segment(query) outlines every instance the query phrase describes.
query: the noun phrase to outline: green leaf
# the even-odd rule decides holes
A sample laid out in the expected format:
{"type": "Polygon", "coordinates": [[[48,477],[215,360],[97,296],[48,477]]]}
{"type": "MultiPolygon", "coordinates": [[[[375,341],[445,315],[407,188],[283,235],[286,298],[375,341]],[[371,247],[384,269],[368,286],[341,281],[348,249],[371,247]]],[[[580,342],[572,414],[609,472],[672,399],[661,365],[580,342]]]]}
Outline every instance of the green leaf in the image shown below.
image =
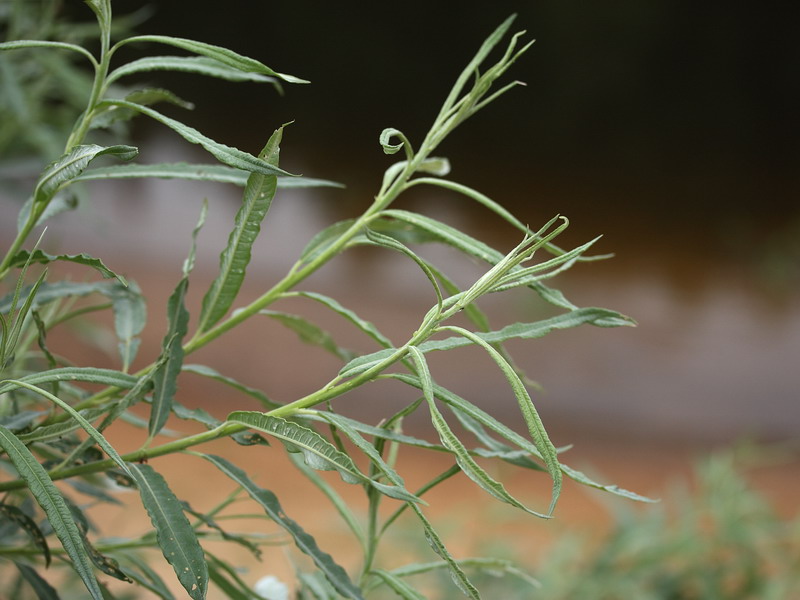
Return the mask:
{"type": "Polygon", "coordinates": [[[120,107],[136,111],[148,116],[172,129],[190,143],[197,144],[201,146],[221,162],[226,165],[251,172],[266,175],[283,175],[290,176],[291,174],[248,153],[212,140],[195,129],[168,117],[146,106],[122,100],[107,100],[100,104],[101,108],[107,105],[120,107]]]}
{"type": "MultiPolygon", "coordinates": [[[[233,184],[242,187],[246,185],[250,172],[217,164],[169,163],[159,164],[125,164],[86,170],[72,181],[89,181],[113,179],[146,178],[177,179],[201,181],[208,181],[233,184]]],[[[342,184],[327,180],[307,177],[279,176],[277,182],[278,189],[308,188],[315,187],[332,187],[343,188],[342,184]]]]}
{"type": "Polygon", "coordinates": [[[184,355],[182,341],[188,330],[189,314],[185,307],[185,299],[189,282],[188,277],[184,276],[180,281],[168,300],[168,330],[162,342],[162,355],[165,359],[153,376],[154,388],[153,397],[149,419],[148,431],[150,440],[162,429],[168,419],[177,387],[177,378],[181,371],[184,355]]]}
{"type": "Polygon", "coordinates": [[[13,523],[23,530],[34,544],[40,551],[44,559],[46,568],[50,566],[51,558],[50,550],[45,537],[41,530],[33,519],[16,506],[0,502],[0,516],[5,520],[13,523]]]}
{"type": "Polygon", "coordinates": [[[400,597],[406,600],[426,600],[424,596],[422,595],[408,584],[393,573],[379,569],[369,571],[369,574],[378,578],[400,597]]]}
{"type": "Polygon", "coordinates": [[[88,266],[98,271],[105,278],[115,278],[123,285],[127,285],[126,280],[120,275],[110,270],[101,260],[82,253],[77,255],[51,255],[46,253],[41,250],[35,250],[32,254],[26,250],[21,250],[12,259],[9,265],[11,268],[20,267],[28,262],[33,263],[47,264],[57,261],[71,262],[88,266]]]}
{"type": "Polygon", "coordinates": [[[39,204],[48,202],[56,193],[60,189],[81,173],[93,159],[103,155],[112,155],[124,160],[130,160],[138,154],[138,149],[132,146],[118,145],[105,147],[93,144],[77,146],[52,163],[45,169],[37,182],[33,196],[34,207],[39,204]]]}
{"type": "Polygon", "coordinates": [[[40,395],[52,402],[61,408],[86,431],[111,459],[125,471],[127,468],[127,463],[125,463],[115,449],[89,421],[71,406],[54,395],[43,389],[29,383],[19,380],[12,380],[10,379],[3,382],[16,387],[23,387],[40,395]]]}
{"type": "Polygon", "coordinates": [[[279,322],[292,331],[297,334],[301,341],[307,344],[320,347],[344,361],[350,360],[353,356],[352,352],[340,347],[335,341],[329,332],[322,329],[305,318],[298,315],[283,312],[268,310],[260,310],[259,314],[267,316],[279,322]]]}
{"type": "MultiPolygon", "coordinates": [[[[508,493],[503,484],[491,477],[470,455],[466,448],[452,431],[436,405],[433,390],[433,383],[423,353],[417,348],[412,346],[408,349],[417,368],[423,392],[429,407],[432,422],[444,446],[452,451],[460,468],[469,478],[485,491],[499,500],[540,518],[548,518],[548,516],[535,511],[527,507],[508,493]]],[[[560,477],[560,471],[556,470],[557,476],[560,477]]]]}
{"type": "MultiPolygon", "coordinates": [[[[478,407],[449,390],[434,384],[433,391],[436,398],[444,402],[455,412],[462,412],[488,429],[498,434],[516,446],[536,457],[542,459],[540,452],[531,442],[478,407]]],[[[579,483],[617,495],[628,498],[651,503],[653,500],[615,486],[604,485],[593,481],[584,474],[562,464],[560,468],[564,474],[579,483]]],[[[403,373],[390,374],[392,378],[416,388],[421,389],[422,384],[416,376],[403,373]]]]}
{"type": "Polygon", "coordinates": [[[208,57],[242,72],[257,73],[277,78],[288,83],[308,83],[308,81],[289,75],[276,72],[257,60],[239,54],[229,49],[189,39],[157,35],[143,35],[128,38],[118,43],[118,45],[136,42],[154,42],[177,47],[199,55],[208,57]]]}
{"type": "Polygon", "coordinates": [[[313,300],[327,307],[343,317],[352,323],[359,329],[384,347],[392,347],[391,341],[378,330],[372,323],[361,318],[353,311],[344,307],[336,300],[325,295],[314,292],[297,292],[296,295],[313,300]]]}
{"type": "Polygon", "coordinates": [[[298,265],[311,262],[324,252],[346,232],[352,227],[355,222],[354,218],[337,222],[327,227],[315,235],[306,246],[302,252],[298,260],[298,265]]]}
{"type": "MultiPolygon", "coordinates": [[[[80,381],[123,388],[129,388],[134,386],[138,380],[137,377],[115,370],[91,367],[65,367],[19,377],[18,382],[39,386],[50,383],[65,381],[80,381]]],[[[6,393],[20,386],[8,381],[0,381],[0,394],[6,393]]]]}
{"type": "Polygon", "coordinates": [[[432,270],[427,263],[406,246],[392,237],[367,229],[366,236],[371,242],[379,246],[394,250],[408,257],[418,265],[430,282],[434,290],[437,300],[437,305],[440,312],[443,300],[441,291],[435,276],[432,270]]]}
{"type": "Polygon", "coordinates": [[[404,481],[398,473],[388,464],[384,460],[374,445],[366,441],[349,423],[347,419],[339,419],[339,415],[332,413],[326,413],[325,418],[347,436],[370,460],[378,472],[379,472],[395,485],[390,486],[372,481],[371,485],[385,495],[408,502],[416,502],[428,504],[406,490],[404,481]]]}
{"type": "Polygon", "coordinates": [[[175,600],[174,596],[170,591],[167,585],[154,569],[144,560],[134,553],[125,553],[124,560],[134,565],[139,572],[135,572],[132,568],[126,568],[125,573],[139,585],[153,593],[163,600],[175,600]]]}
{"type": "MultiPolygon", "coordinates": [[[[261,173],[252,173],[244,190],[242,204],[236,216],[235,225],[229,237],[227,246],[220,255],[220,266],[219,273],[203,299],[201,312],[197,329],[199,334],[207,331],[225,316],[239,291],[245,276],[247,266],[251,258],[251,249],[261,229],[261,223],[270,207],[277,188],[277,178],[273,175],[265,175],[261,173]]],[[[259,155],[259,159],[276,169],[279,162],[279,146],[283,131],[283,126],[275,131],[259,155]]]]}
{"type": "Polygon", "coordinates": [[[530,434],[546,465],[548,472],[553,480],[552,498],[549,513],[552,514],[561,491],[562,479],[560,465],[557,452],[548,435],[533,403],[523,383],[513,368],[496,349],[472,332],[459,327],[447,327],[447,329],[458,333],[480,345],[484,349],[500,368],[510,385],[513,391],[530,434]]]}
{"type": "Polygon", "coordinates": [[[181,584],[192,599],[202,599],[206,597],[209,575],[203,552],[195,532],[183,511],[183,506],[168,486],[163,477],[148,465],[142,464],[130,464],[129,468],[139,490],[141,498],[156,531],[158,543],[166,559],[173,568],[181,584]]]}
{"type": "Polygon", "coordinates": [[[0,51],[5,50],[10,50],[28,48],[45,48],[64,49],[76,52],[81,54],[88,58],[93,64],[97,64],[93,55],[81,46],[74,44],[64,42],[35,40],[16,40],[0,43],[0,51]]]}
{"type": "Polygon", "coordinates": [[[39,600],[59,600],[59,597],[55,589],[45,580],[30,566],[14,561],[15,566],[16,566],[25,580],[33,590],[39,600]]]}
{"type": "Polygon", "coordinates": [[[41,508],[45,513],[55,533],[72,562],[72,567],[81,579],[94,600],[103,600],[103,596],[93,571],[91,562],[84,547],[81,534],[64,499],[44,469],[26,447],[8,430],[0,425],[0,445],[5,451],[41,508]]]}
{"type": "Polygon", "coordinates": [[[183,364],[182,371],[192,373],[209,378],[229,386],[242,392],[256,399],[265,407],[269,409],[275,408],[281,405],[271,400],[261,391],[246,385],[230,377],[221,374],[208,366],[196,364],[183,364]]]}
{"type": "Polygon", "coordinates": [[[213,464],[240,486],[259,504],[274,521],[278,525],[286,530],[292,537],[300,550],[312,558],[318,569],[323,572],[328,580],[342,596],[355,600],[364,600],[361,592],[352,582],[344,569],[336,563],[330,555],[321,551],[313,537],[303,530],[301,526],[286,515],[276,496],[268,490],[259,487],[240,469],[221,457],[212,455],[200,455],[213,464]]]}
{"type": "Polygon", "coordinates": [[[165,70],[170,71],[186,72],[203,75],[234,82],[250,82],[271,83],[280,89],[276,78],[264,74],[244,71],[230,66],[215,59],[202,56],[150,56],[135,60],[125,64],[112,71],[106,80],[108,85],[123,77],[140,73],[165,70]]]}
{"type": "Polygon", "coordinates": [[[132,281],[125,286],[117,283],[103,290],[99,290],[111,299],[114,316],[115,331],[119,342],[118,346],[123,365],[123,371],[127,371],[136,356],[140,341],[137,336],[141,333],[146,322],[146,307],[145,300],[138,285],[132,281]]]}
{"type": "Polygon", "coordinates": [[[348,455],[336,449],[336,447],[316,432],[299,424],[258,412],[236,411],[228,415],[227,421],[247,426],[279,439],[291,449],[302,451],[306,465],[318,470],[336,470],[347,484],[364,483],[391,497],[406,501],[419,501],[416,497],[403,489],[402,483],[398,486],[388,486],[375,482],[360,471],[348,455]]]}

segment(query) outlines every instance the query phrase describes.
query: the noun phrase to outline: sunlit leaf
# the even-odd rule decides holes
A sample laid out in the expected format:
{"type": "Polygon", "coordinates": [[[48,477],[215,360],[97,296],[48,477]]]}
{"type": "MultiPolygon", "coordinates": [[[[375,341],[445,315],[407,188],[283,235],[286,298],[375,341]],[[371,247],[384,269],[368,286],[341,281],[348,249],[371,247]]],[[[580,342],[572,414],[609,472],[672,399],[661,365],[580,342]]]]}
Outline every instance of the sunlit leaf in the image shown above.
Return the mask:
{"type": "Polygon", "coordinates": [[[327,351],[337,357],[345,361],[350,360],[353,356],[352,352],[340,347],[335,341],[329,332],[328,332],[301,316],[283,312],[268,310],[263,310],[258,313],[267,316],[279,322],[292,331],[297,334],[301,341],[307,344],[317,346],[327,351]]]}

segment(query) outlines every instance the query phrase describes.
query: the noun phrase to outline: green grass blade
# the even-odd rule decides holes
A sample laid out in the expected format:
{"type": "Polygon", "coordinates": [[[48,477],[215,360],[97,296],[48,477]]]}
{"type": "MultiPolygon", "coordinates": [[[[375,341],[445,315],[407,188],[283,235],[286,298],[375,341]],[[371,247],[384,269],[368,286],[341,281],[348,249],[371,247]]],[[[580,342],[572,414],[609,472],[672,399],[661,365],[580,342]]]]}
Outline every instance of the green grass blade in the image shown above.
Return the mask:
{"type": "Polygon", "coordinates": [[[11,260],[9,267],[13,268],[22,266],[28,262],[32,263],[47,264],[57,261],[68,262],[85,265],[97,270],[104,278],[116,278],[122,285],[127,285],[126,280],[120,275],[114,272],[105,265],[100,259],[92,257],[83,253],[75,255],[52,255],[36,249],[32,254],[26,250],[20,250],[11,260]]]}
{"type": "Polygon", "coordinates": [[[206,597],[208,585],[208,571],[203,552],[195,532],[183,511],[183,506],[168,486],[163,477],[148,465],[142,464],[130,464],[129,468],[138,489],[144,506],[156,530],[158,543],[166,559],[173,568],[179,581],[191,598],[195,600],[200,600],[206,597]]]}
{"type": "Polygon", "coordinates": [[[81,534],[64,499],[44,469],[30,452],[9,430],[0,425],[0,445],[5,451],[41,508],[45,513],[55,533],[72,562],[72,566],[85,585],[93,600],[103,600],[103,596],[94,574],[92,564],[84,547],[81,534]]]}
{"type": "MultiPolygon", "coordinates": [[[[418,348],[411,346],[409,352],[416,366],[424,395],[428,403],[432,422],[444,446],[448,448],[453,453],[460,468],[469,478],[485,491],[495,498],[540,518],[548,518],[548,516],[530,509],[508,493],[504,486],[498,481],[491,477],[473,458],[449,426],[441,413],[436,406],[433,390],[433,384],[424,355],[418,348]]],[[[558,477],[560,477],[560,471],[556,470],[558,477]]]]}
{"type": "MultiPolygon", "coordinates": [[[[244,190],[242,204],[236,216],[235,225],[230,234],[227,245],[221,254],[219,273],[204,297],[198,327],[198,333],[206,332],[225,315],[236,297],[244,279],[247,266],[251,258],[251,249],[260,231],[262,222],[272,203],[277,187],[277,179],[274,174],[252,173],[244,190]]],[[[282,136],[283,126],[273,133],[266,145],[259,155],[258,159],[276,169],[279,162],[279,146],[282,136]]]]}
{"type": "Polygon", "coordinates": [[[277,78],[288,83],[308,83],[308,81],[289,75],[276,72],[257,60],[239,54],[226,48],[189,39],[158,35],[142,35],[128,38],[119,42],[117,46],[130,43],[150,42],[163,44],[180,48],[199,55],[208,57],[242,72],[257,73],[277,78]]]}
{"type": "MultiPolygon", "coordinates": [[[[176,179],[199,181],[207,181],[232,184],[241,187],[246,185],[250,172],[217,164],[171,163],[160,163],[158,164],[125,164],[91,169],[87,169],[72,181],[91,181],[113,179],[147,178],[176,179]]],[[[315,187],[330,187],[343,188],[342,184],[328,180],[308,177],[295,177],[279,176],[277,182],[278,189],[310,188],[315,187]]]]}
{"type": "Polygon", "coordinates": [[[276,496],[268,490],[259,487],[248,477],[246,473],[223,458],[212,455],[200,455],[213,464],[236,483],[242,487],[266,512],[278,525],[286,530],[292,537],[300,550],[309,556],[341,596],[355,600],[364,600],[360,590],[354,585],[344,569],[336,563],[330,555],[321,551],[313,537],[303,530],[301,526],[286,515],[276,496]]]}
{"type": "Polygon", "coordinates": [[[232,167],[255,173],[260,173],[266,175],[283,175],[290,176],[291,174],[248,153],[212,140],[195,129],[168,117],[146,106],[122,100],[107,100],[100,105],[101,109],[107,106],[116,106],[136,111],[149,117],[165,125],[180,135],[189,142],[201,146],[222,163],[232,167]]]}
{"type": "Polygon", "coordinates": [[[259,73],[247,72],[234,68],[215,59],[202,56],[177,56],[165,55],[163,56],[150,56],[135,60],[118,67],[110,73],[106,81],[109,84],[125,76],[156,71],[170,71],[185,72],[202,75],[235,82],[244,82],[271,83],[280,89],[276,78],[259,73]]]}

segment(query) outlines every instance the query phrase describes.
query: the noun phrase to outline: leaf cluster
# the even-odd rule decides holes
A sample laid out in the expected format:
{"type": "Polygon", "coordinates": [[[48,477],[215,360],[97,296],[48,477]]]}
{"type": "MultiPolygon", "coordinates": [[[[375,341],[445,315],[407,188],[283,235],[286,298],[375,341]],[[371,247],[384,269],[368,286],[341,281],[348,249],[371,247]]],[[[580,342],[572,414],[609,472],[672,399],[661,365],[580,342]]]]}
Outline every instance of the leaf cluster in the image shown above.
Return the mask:
{"type": "Polygon", "coordinates": [[[213,585],[230,598],[255,597],[234,566],[210,551],[204,541],[217,538],[244,546],[257,555],[266,538],[228,530],[220,519],[243,496],[314,564],[316,572],[298,572],[298,593],[305,598],[364,598],[379,589],[389,589],[402,598],[422,598],[408,578],[415,573],[444,569],[467,598],[481,598],[467,571],[498,568],[498,561],[456,559],[424,512],[426,493],[452,476],[463,473],[487,494],[530,515],[551,518],[565,477],[627,498],[647,500],[628,491],[597,483],[563,463],[540,418],[525,381],[503,345],[510,340],[540,338],[556,330],[587,324],[601,327],[632,326],[633,320],[609,309],[576,306],[547,281],[580,261],[597,259],[586,255],[593,242],[565,251],[553,243],[569,222],[557,216],[534,232],[485,194],[450,180],[448,159],[433,154],[451,131],[518,83],[497,87],[497,81],[531,44],[517,47],[522,31],[501,46],[514,20],[512,16],[490,35],[458,78],[426,136],[416,149],[400,130],[388,127],[378,138],[385,154],[404,153],[404,159],[388,167],[374,200],[359,216],[330,225],[310,241],[287,273],[254,300],[234,310],[260,229],[280,188],[337,184],[293,175],[279,167],[284,126],[277,127],[257,156],[217,141],[152,107],[165,101],[186,108],[192,106],[164,88],[131,89],[123,85],[132,75],[179,71],[236,81],[258,81],[277,87],[307,83],[228,49],[188,39],[151,35],[122,35],[114,28],[110,0],[86,0],[101,30],[97,54],[72,41],[21,39],[0,43],[0,55],[37,49],[36,56],[67,52],[89,64],[93,74],[83,109],[67,135],[63,150],[42,170],[18,218],[18,233],[0,262],[0,281],[13,283],[0,302],[0,462],[8,476],[0,484],[1,560],[16,565],[18,586],[28,585],[40,599],[59,597],[41,570],[57,562],[70,567],[92,599],[111,597],[98,573],[135,584],[160,598],[174,598],[167,583],[131,549],[158,549],[174,571],[176,580],[189,598],[204,599],[213,585]],[[145,177],[227,182],[243,188],[241,202],[213,282],[204,293],[199,313],[192,322],[187,307],[197,237],[206,219],[206,204],[202,207],[183,268],[166,306],[167,326],[159,353],[145,366],[131,373],[148,316],[140,289],[97,258],[24,248],[45,221],[75,206],[74,184],[145,177]],[[328,383],[305,396],[283,404],[207,365],[188,363],[187,357],[247,321],[267,317],[295,332],[301,340],[333,353],[342,363],[328,383]],[[399,253],[416,265],[428,280],[433,304],[415,331],[399,342],[332,297],[303,288],[306,280],[338,255],[358,245],[399,253]],[[298,471],[320,489],[360,545],[364,558],[358,570],[347,570],[285,511],[274,492],[256,483],[254,473],[222,456],[201,453],[197,446],[222,438],[256,449],[277,440],[293,459],[298,471]],[[470,345],[484,350],[508,382],[525,434],[487,413],[472,400],[438,384],[429,366],[429,354],[470,345]],[[521,241],[507,253],[430,216],[392,207],[403,192],[417,185],[455,190],[518,230],[521,241]],[[125,143],[101,143],[111,127],[139,116],[149,118],[204,149],[218,164],[138,164],[94,166],[99,157],[131,162],[140,150],[125,143]],[[110,309],[118,348],[117,369],[76,365],[48,348],[48,334],[56,327],[110,309]],[[158,471],[157,457],[182,452],[184,461],[205,460],[236,485],[235,493],[208,512],[196,512],[158,471]],[[136,489],[154,530],[130,541],[98,537],[68,486],[101,504],[115,501],[120,487],[136,489]],[[411,398],[406,407],[374,424],[346,417],[335,410],[339,398],[378,379],[403,383],[411,398]],[[231,410],[224,419],[182,405],[178,385],[184,377],[206,377],[261,402],[261,411],[231,410]],[[527,289],[559,313],[539,321],[493,327],[479,303],[484,296],[514,288],[527,289]],[[391,570],[382,565],[378,551],[388,529],[407,516],[414,520],[438,560],[391,570]],[[536,510],[514,496],[484,466],[486,460],[501,461],[548,476],[552,501],[536,510]],[[289,300],[317,306],[346,321],[375,348],[359,356],[340,346],[333,335],[305,316],[272,308],[289,300]],[[418,489],[410,491],[397,467],[399,454],[406,445],[449,455],[453,466],[418,489]],[[444,244],[485,265],[485,273],[463,289],[419,249],[430,243],[444,244]],[[140,427],[143,437],[139,449],[120,454],[106,432],[120,420],[140,427]],[[362,488],[368,514],[357,513],[319,471],[335,471],[344,483],[362,488]],[[70,262],[102,277],[95,281],[50,281],[47,268],[70,262]],[[404,431],[404,418],[425,410],[438,436],[431,442],[404,431]],[[116,65],[116,51],[132,43],[170,51],[116,65]],[[191,422],[199,432],[168,438],[167,423],[174,419],[191,422]],[[387,502],[394,508],[387,517],[380,507],[387,502]]]}

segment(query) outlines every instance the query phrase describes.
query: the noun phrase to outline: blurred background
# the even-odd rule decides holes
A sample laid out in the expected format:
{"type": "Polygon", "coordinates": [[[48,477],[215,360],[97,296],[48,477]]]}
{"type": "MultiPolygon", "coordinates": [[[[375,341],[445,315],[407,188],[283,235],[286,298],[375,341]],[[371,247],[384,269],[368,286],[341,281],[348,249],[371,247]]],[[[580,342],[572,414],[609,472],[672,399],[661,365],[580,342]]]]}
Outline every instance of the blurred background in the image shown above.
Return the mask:
{"type": "MultiPolygon", "coordinates": [[[[341,182],[346,189],[285,191],[273,203],[253,262],[245,296],[251,298],[282,274],[317,231],[368,206],[391,159],[382,153],[377,137],[384,127],[400,128],[414,144],[421,140],[455,78],[483,40],[509,13],[519,13],[515,25],[537,41],[508,74],[524,83],[461,127],[438,151],[452,162],[451,178],[486,193],[535,229],[558,213],[572,222],[559,244],[571,247],[603,234],[594,251],[615,254],[614,259],[578,266],[555,282],[576,305],[614,308],[638,320],[637,329],[572,329],[512,348],[519,363],[542,387],[533,397],[557,444],[576,443],[577,456],[644,493],[657,486],[653,479],[684,468],[674,458],[749,437],[764,441],[796,443],[800,426],[800,130],[798,126],[800,48],[794,31],[798,11],[793,5],[778,12],[744,5],[658,0],[647,2],[491,2],[477,9],[440,2],[365,3],[196,1],[188,15],[184,3],[117,1],[113,5],[139,32],[188,37],[228,47],[313,83],[285,87],[284,96],[263,85],[218,82],[181,74],[153,74],[152,81],[197,104],[191,114],[171,106],[161,109],[220,141],[256,154],[276,126],[292,120],[282,143],[281,165],[290,171],[341,182]]],[[[163,331],[163,303],[177,280],[203,197],[211,199],[209,222],[201,234],[194,303],[212,278],[237,207],[238,189],[167,181],[138,181],[122,185],[92,184],[88,203],[53,220],[47,243],[61,251],[93,253],[139,282],[149,299],[152,319],[140,353],[148,360],[158,349],[163,331]]],[[[307,286],[333,295],[398,339],[414,329],[433,300],[415,266],[379,253],[355,253],[338,259],[307,286]]],[[[315,372],[292,371],[302,347],[290,333],[268,324],[232,334],[231,343],[196,357],[280,400],[291,400],[325,383],[339,366],[323,355],[315,372]],[[229,348],[255,342],[265,350],[232,355],[229,348]]],[[[435,216],[507,251],[519,236],[462,198],[428,190],[405,197],[401,205],[435,216]]],[[[0,138],[0,240],[12,239],[18,207],[15,197],[37,165],[18,158],[48,148],[49,141],[10,134],[0,138]]],[[[497,397],[503,377],[477,355],[462,354],[436,365],[437,381],[475,395],[471,399],[499,413],[515,410],[512,396],[497,397]]],[[[142,162],[212,159],[157,124],[139,121],[133,131],[142,162]]],[[[527,297],[511,295],[488,305],[495,326],[541,316],[543,308],[527,297]]],[[[342,401],[342,410],[373,411],[377,420],[395,400],[390,387],[342,401]]],[[[479,274],[478,267],[443,250],[430,255],[466,280],[479,274]]],[[[227,402],[187,383],[183,394],[224,415],[227,402]]],[[[62,9],[82,21],[90,18],[82,2],[65,2],[62,9]]],[[[787,486],[781,471],[784,507],[796,506],[797,487],[787,486]]],[[[11,108],[6,86],[3,120],[25,124],[11,108]]],[[[80,93],[62,89],[52,99],[80,103],[80,93]]]]}

